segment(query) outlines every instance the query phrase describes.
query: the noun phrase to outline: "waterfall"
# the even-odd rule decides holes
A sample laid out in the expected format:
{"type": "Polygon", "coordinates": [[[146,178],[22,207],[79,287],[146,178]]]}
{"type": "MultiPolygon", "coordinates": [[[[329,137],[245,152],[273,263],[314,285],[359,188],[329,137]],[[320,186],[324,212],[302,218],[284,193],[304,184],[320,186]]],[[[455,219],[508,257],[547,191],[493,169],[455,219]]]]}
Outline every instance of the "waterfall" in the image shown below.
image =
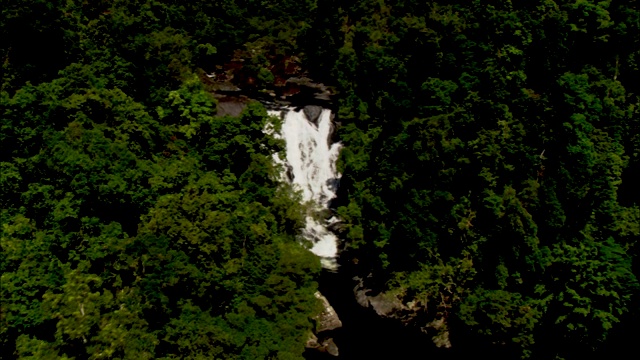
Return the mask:
{"type": "MultiPolygon", "coordinates": [[[[301,191],[304,201],[310,201],[313,205],[313,212],[317,215],[328,209],[330,201],[335,198],[340,175],[335,168],[341,146],[340,143],[330,143],[330,139],[333,129],[330,110],[308,105],[304,110],[297,110],[293,108],[286,108],[280,111],[274,110],[269,111],[270,115],[280,117],[283,121],[281,130],[273,135],[286,141],[286,161],[281,160],[275,153],[274,160],[283,165],[286,170],[282,177],[293,184],[294,188],[301,191]]],[[[312,243],[311,251],[320,257],[323,267],[332,270],[337,270],[337,237],[326,227],[338,221],[335,217],[319,222],[311,214],[307,215],[303,236],[312,243]]],[[[265,130],[274,133],[271,128],[265,130]]]]}

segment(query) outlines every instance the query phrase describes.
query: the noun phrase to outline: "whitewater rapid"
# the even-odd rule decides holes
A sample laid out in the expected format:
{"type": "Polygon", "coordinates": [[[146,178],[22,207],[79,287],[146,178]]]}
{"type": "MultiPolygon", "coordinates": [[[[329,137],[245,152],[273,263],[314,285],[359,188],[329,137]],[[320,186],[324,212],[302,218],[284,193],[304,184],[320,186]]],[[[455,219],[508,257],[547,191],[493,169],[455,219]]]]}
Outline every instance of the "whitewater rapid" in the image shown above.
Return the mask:
{"type": "Polygon", "coordinates": [[[290,181],[296,189],[301,191],[304,202],[311,202],[311,211],[306,218],[306,225],[302,235],[312,243],[311,251],[320,257],[323,267],[333,270],[337,269],[337,250],[338,238],[326,227],[338,221],[335,217],[325,220],[316,220],[316,218],[323,219],[323,211],[328,209],[330,201],[335,198],[340,176],[336,169],[336,164],[342,143],[331,143],[331,137],[333,130],[330,110],[322,109],[316,120],[307,118],[304,111],[291,108],[287,108],[279,110],[270,110],[269,114],[283,119],[282,126],[279,132],[268,131],[272,132],[274,136],[286,140],[286,160],[284,161],[274,154],[274,160],[278,163],[283,165],[282,181],[290,181]]]}

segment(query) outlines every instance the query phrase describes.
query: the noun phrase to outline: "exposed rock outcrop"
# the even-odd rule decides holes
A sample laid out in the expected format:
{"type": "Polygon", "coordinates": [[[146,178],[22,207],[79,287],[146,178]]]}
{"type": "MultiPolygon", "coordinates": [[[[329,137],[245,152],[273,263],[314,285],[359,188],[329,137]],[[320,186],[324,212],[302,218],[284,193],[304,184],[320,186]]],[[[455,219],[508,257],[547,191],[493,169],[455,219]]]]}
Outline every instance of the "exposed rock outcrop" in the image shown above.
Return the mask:
{"type": "Polygon", "coordinates": [[[330,88],[322,83],[318,83],[307,77],[292,77],[287,80],[286,84],[296,85],[303,91],[304,87],[314,93],[314,97],[319,100],[329,101],[333,93],[330,88]]]}
{"type": "Polygon", "coordinates": [[[338,328],[342,327],[342,323],[337,314],[326,298],[319,292],[315,292],[315,297],[322,301],[324,309],[321,314],[317,318],[318,324],[316,329],[317,333],[321,333],[327,331],[334,330],[338,328]]]}
{"type": "Polygon", "coordinates": [[[339,351],[338,347],[330,336],[331,331],[342,327],[342,323],[334,309],[326,298],[320,292],[316,292],[315,295],[322,303],[323,307],[323,311],[316,317],[317,324],[315,334],[310,334],[310,337],[305,346],[309,349],[314,349],[318,351],[325,352],[334,356],[339,356],[339,351]]]}
{"type": "Polygon", "coordinates": [[[303,110],[305,115],[307,119],[317,127],[318,125],[318,121],[319,117],[322,112],[323,108],[321,106],[313,105],[308,105],[303,108],[303,110]]]}
{"type": "Polygon", "coordinates": [[[436,346],[447,348],[451,347],[447,325],[446,316],[439,312],[429,316],[427,305],[417,300],[413,300],[405,303],[401,292],[388,293],[380,292],[375,295],[368,295],[372,290],[365,288],[364,279],[360,277],[353,277],[357,284],[353,289],[356,300],[362,307],[370,307],[376,312],[378,316],[395,319],[408,326],[415,326],[420,322],[425,325],[420,327],[421,331],[429,335],[436,346]]]}
{"type": "Polygon", "coordinates": [[[216,116],[223,116],[227,115],[232,116],[239,116],[246,106],[248,101],[248,99],[244,97],[236,97],[224,96],[218,98],[217,111],[216,116]]]}
{"type": "Polygon", "coordinates": [[[210,73],[201,70],[200,78],[209,90],[218,97],[224,96],[235,97],[246,97],[265,102],[277,103],[281,105],[320,105],[326,107],[330,105],[334,92],[333,88],[308,77],[306,72],[301,68],[298,57],[292,56],[280,56],[265,54],[272,64],[263,70],[273,73],[273,82],[258,81],[259,76],[254,73],[256,69],[248,65],[250,61],[244,61],[259,53],[238,51],[233,58],[223,65],[217,66],[213,69],[209,69],[210,73]]]}
{"type": "Polygon", "coordinates": [[[339,350],[337,346],[334,342],[332,338],[327,338],[321,341],[319,341],[317,337],[312,334],[310,339],[307,341],[306,346],[309,349],[313,349],[321,352],[325,352],[333,356],[339,356],[339,350]]]}

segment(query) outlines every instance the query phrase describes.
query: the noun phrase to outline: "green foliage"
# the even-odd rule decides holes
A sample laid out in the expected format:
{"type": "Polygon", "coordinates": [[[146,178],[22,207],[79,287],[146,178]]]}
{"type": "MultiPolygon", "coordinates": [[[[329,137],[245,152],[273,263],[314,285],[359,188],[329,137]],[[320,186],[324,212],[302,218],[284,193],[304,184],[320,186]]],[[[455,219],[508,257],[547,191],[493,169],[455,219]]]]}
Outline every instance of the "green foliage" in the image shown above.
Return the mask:
{"type": "MultiPolygon", "coordinates": [[[[2,41],[3,74],[0,123],[3,149],[0,161],[0,199],[2,203],[0,340],[4,356],[35,359],[196,358],[250,359],[261,358],[300,359],[320,305],[314,295],[320,265],[317,258],[296,241],[304,220],[304,211],[290,187],[280,184],[271,155],[284,150],[282,141],[262,132],[269,119],[264,106],[252,102],[239,117],[215,117],[216,102],[197,75],[233,56],[233,51],[248,41],[255,28],[233,29],[236,15],[258,19],[234,2],[194,2],[187,5],[156,1],[76,2],[10,2],[2,8],[2,41]],[[26,29],[19,23],[32,24],[28,36],[39,49],[29,50],[14,40],[26,29]],[[47,64],[44,43],[55,40],[56,51],[47,64]]],[[[301,21],[298,2],[261,17],[287,19],[280,28],[301,21]]],[[[257,26],[268,39],[268,27],[257,26]]],[[[262,81],[273,81],[265,71],[262,81]]],[[[288,34],[279,40],[289,43],[288,34]]]]}
{"type": "Polygon", "coordinates": [[[637,53],[640,48],[637,37],[630,36],[629,30],[638,31],[638,9],[627,3],[587,1],[536,1],[525,5],[510,1],[479,1],[465,2],[368,1],[341,6],[339,45],[333,73],[342,92],[338,113],[344,121],[339,133],[346,147],[341,156],[342,183],[338,213],[345,221],[342,234],[347,240],[347,255],[357,260],[354,272],[374,275],[376,289],[397,295],[409,308],[418,304],[432,315],[414,317],[415,326],[431,328],[437,338],[457,331],[463,339],[491,345],[523,358],[578,358],[591,354],[606,343],[620,322],[629,321],[638,292],[637,273],[632,273],[631,258],[637,259],[637,217],[636,175],[638,82],[637,53]],[[459,328],[437,322],[449,320],[459,328]]]}
{"type": "Polygon", "coordinates": [[[263,106],[252,102],[239,117],[214,117],[216,100],[208,93],[204,75],[235,58],[256,91],[280,82],[277,62],[287,57],[338,86],[339,135],[344,145],[338,168],[343,174],[337,208],[347,258],[353,260],[357,274],[373,274],[377,288],[424,312],[412,320],[441,340],[456,333],[473,342],[499,348],[521,358],[580,358],[608,345],[612,334],[637,314],[637,273],[640,200],[636,186],[640,164],[640,43],[636,2],[590,1],[393,1],[193,1],[183,4],[165,0],[71,1],[10,0],[3,2],[0,30],[3,79],[0,94],[0,192],[2,228],[0,267],[2,272],[1,339],[3,350],[20,358],[284,358],[299,358],[318,305],[314,297],[319,261],[295,241],[305,216],[291,189],[278,183],[271,155],[283,151],[283,143],[262,131],[270,120],[263,106]]]}

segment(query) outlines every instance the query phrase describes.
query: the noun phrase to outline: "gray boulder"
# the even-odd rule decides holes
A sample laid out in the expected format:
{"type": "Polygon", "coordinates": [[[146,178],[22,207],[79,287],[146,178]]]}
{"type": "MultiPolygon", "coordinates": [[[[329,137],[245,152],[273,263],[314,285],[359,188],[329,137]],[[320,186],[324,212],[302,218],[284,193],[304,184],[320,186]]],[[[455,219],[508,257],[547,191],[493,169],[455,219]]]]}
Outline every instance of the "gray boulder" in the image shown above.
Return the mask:
{"type": "Polygon", "coordinates": [[[322,301],[324,308],[321,314],[317,317],[318,325],[316,330],[318,334],[319,333],[336,329],[342,327],[342,323],[337,314],[326,298],[320,292],[316,292],[315,296],[322,301]]]}
{"type": "Polygon", "coordinates": [[[308,105],[303,108],[303,110],[305,115],[308,120],[312,123],[317,126],[318,124],[319,117],[323,109],[321,106],[313,105],[308,105]]]}

